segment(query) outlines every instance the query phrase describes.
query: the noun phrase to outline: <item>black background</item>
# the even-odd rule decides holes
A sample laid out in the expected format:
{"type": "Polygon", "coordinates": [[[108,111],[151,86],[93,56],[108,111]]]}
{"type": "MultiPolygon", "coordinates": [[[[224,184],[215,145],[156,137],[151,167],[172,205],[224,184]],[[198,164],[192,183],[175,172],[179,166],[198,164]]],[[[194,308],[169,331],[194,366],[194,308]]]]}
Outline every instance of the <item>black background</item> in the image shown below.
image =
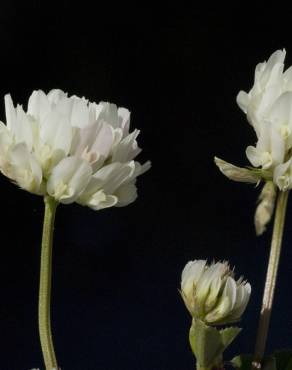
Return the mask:
{"type": "MultiPolygon", "coordinates": [[[[263,237],[255,238],[253,222],[255,203],[259,190],[252,186],[232,182],[223,177],[212,163],[214,154],[239,165],[246,165],[245,146],[255,143],[255,136],[244,115],[236,105],[235,98],[240,89],[248,90],[252,85],[255,65],[279,48],[287,48],[287,65],[292,64],[292,17],[287,9],[268,15],[260,8],[257,14],[241,2],[225,11],[212,8],[204,10],[180,4],[166,6],[159,12],[157,7],[125,8],[121,6],[64,2],[54,4],[45,2],[8,2],[0,4],[0,95],[10,92],[15,102],[25,104],[32,90],[58,88],[94,101],[106,100],[128,108],[132,111],[132,126],[141,129],[139,143],[143,150],[140,160],[152,159],[153,168],[138,181],[139,199],[127,208],[114,208],[98,212],[76,205],[60,206],[57,214],[54,250],[53,303],[52,312],[56,351],[60,366],[66,370],[112,370],[131,369],[164,370],[193,369],[195,365],[188,346],[189,315],[183,305],[178,292],[181,271],[188,260],[202,258],[227,260],[252,283],[253,290],[251,300],[241,324],[244,329],[229,351],[229,357],[241,351],[252,353],[272,228],[263,237]]],[[[37,328],[37,302],[41,232],[43,208],[42,199],[18,189],[2,176],[0,180],[1,222],[0,261],[0,318],[1,370],[20,370],[35,367],[43,368],[37,328]]],[[[291,274],[292,257],[291,244],[291,203],[288,212],[284,246],[268,345],[268,349],[291,346],[292,323],[291,274]]],[[[1,103],[0,114],[4,121],[4,105],[1,103]]]]}

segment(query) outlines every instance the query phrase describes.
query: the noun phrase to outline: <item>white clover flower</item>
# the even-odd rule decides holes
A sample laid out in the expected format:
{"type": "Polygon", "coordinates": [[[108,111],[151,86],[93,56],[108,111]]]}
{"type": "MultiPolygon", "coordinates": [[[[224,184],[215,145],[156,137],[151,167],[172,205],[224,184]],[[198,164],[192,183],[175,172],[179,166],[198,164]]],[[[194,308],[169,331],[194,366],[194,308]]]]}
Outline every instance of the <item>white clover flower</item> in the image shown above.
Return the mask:
{"type": "Polygon", "coordinates": [[[26,113],[20,104],[15,108],[9,94],[5,96],[6,125],[0,121],[0,171],[24,189],[36,194],[53,196],[58,202],[66,204],[76,202],[90,207],[96,210],[113,206],[124,206],[134,201],[137,196],[135,183],[137,177],[149,169],[150,161],[142,165],[133,159],[142,151],[138,146],[136,139],[139,133],[137,129],[129,134],[130,112],[124,108],[118,108],[113,104],[102,102],[97,104],[76,96],[69,96],[61,90],[52,90],[46,95],[42,90],[33,92],[29,99],[26,113]]]}
{"type": "Polygon", "coordinates": [[[194,319],[199,319],[203,321],[207,324],[226,324],[239,321],[248,303],[251,291],[251,285],[241,278],[236,281],[234,275],[227,262],[219,262],[208,265],[206,260],[195,260],[187,263],[182,273],[181,282],[181,294],[187,308],[194,319]]]}
{"type": "MultiPolygon", "coordinates": [[[[278,50],[270,56],[269,61],[258,64],[255,71],[254,85],[249,92],[240,91],[237,97],[237,102],[241,109],[246,113],[248,121],[254,128],[257,138],[257,144],[248,146],[246,150],[246,154],[248,159],[254,168],[258,170],[257,175],[264,180],[273,180],[280,190],[287,190],[292,188],[292,183],[290,173],[290,161],[292,145],[292,66],[284,71],[285,50],[278,50]]],[[[234,180],[239,181],[241,177],[235,177],[234,180]]],[[[249,174],[254,176],[254,172],[249,174]]]]}
{"type": "Polygon", "coordinates": [[[247,115],[247,119],[254,128],[258,139],[256,146],[249,146],[246,152],[248,159],[254,167],[259,167],[272,170],[278,165],[284,162],[287,152],[292,148],[292,116],[291,112],[292,100],[292,69],[291,67],[283,73],[286,52],[279,50],[272,54],[268,61],[257,65],[255,72],[254,85],[248,93],[240,91],[237,97],[237,101],[240,107],[247,115]]]}

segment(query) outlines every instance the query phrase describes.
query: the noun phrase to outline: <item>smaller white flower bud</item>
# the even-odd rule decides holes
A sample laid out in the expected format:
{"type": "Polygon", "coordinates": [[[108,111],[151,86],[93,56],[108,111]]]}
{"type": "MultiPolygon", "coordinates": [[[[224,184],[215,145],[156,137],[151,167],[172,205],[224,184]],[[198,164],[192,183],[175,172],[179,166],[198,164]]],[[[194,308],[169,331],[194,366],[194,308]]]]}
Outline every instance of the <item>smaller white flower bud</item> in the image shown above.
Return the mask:
{"type": "Polygon", "coordinates": [[[235,166],[217,157],[214,157],[214,159],[215,163],[223,174],[230,179],[234,181],[252,183],[258,183],[261,179],[261,178],[260,174],[254,171],[248,169],[235,166]]]}
{"type": "Polygon", "coordinates": [[[237,282],[234,278],[234,274],[227,262],[219,262],[208,265],[206,260],[195,260],[187,263],[182,273],[181,282],[181,294],[187,308],[194,319],[199,319],[208,324],[226,324],[239,321],[248,303],[251,291],[251,285],[241,278],[237,282]]]}
{"type": "Polygon", "coordinates": [[[263,234],[266,229],[266,226],[270,221],[272,217],[274,210],[276,194],[276,187],[272,181],[268,181],[263,188],[258,199],[258,205],[256,209],[255,216],[254,220],[255,224],[256,233],[258,236],[263,234]]]}

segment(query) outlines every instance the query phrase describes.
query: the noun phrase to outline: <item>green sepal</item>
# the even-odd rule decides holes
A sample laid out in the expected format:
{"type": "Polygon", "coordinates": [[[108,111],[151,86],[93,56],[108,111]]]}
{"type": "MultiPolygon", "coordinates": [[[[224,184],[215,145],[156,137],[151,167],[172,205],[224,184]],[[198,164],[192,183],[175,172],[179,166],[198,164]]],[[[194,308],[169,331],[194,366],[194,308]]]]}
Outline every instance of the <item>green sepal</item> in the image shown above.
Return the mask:
{"type": "Polygon", "coordinates": [[[234,327],[219,330],[214,327],[208,326],[200,320],[194,318],[192,325],[190,329],[189,338],[190,344],[197,361],[201,367],[207,368],[219,363],[222,361],[222,356],[223,352],[235,338],[241,330],[240,328],[234,327]]]}
{"type": "Polygon", "coordinates": [[[241,328],[237,327],[231,327],[224,329],[220,330],[220,334],[222,342],[224,346],[224,350],[228,347],[240,332],[241,330],[241,328]]]}
{"type": "Polygon", "coordinates": [[[253,355],[251,354],[243,354],[235,357],[230,361],[231,365],[236,369],[241,370],[250,370],[252,367],[253,355]]]}
{"type": "Polygon", "coordinates": [[[267,170],[260,169],[249,166],[246,166],[245,168],[251,171],[254,175],[259,177],[259,179],[261,178],[266,181],[273,181],[273,177],[271,171],[267,170]]]}

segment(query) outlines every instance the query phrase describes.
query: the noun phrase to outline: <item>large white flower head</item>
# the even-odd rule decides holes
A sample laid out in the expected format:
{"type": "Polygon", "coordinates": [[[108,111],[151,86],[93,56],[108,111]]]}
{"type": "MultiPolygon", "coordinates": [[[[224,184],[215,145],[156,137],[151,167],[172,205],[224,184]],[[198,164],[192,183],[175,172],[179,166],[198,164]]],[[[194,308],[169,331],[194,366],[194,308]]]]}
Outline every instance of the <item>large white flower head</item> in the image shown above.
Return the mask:
{"type": "Polygon", "coordinates": [[[0,166],[1,172],[14,181],[22,188],[36,194],[52,196],[57,201],[65,204],[76,202],[90,207],[96,210],[113,206],[124,206],[134,201],[137,195],[135,182],[137,177],[149,169],[150,161],[142,165],[133,159],[141,152],[136,140],[139,130],[129,133],[130,113],[126,108],[118,108],[113,104],[102,102],[97,104],[76,96],[69,96],[61,90],[54,89],[47,94],[40,90],[33,92],[29,99],[26,112],[20,104],[15,108],[9,94],[5,96],[6,125],[0,121],[0,166]]]}
{"type": "Polygon", "coordinates": [[[215,324],[226,324],[239,321],[249,301],[251,290],[251,285],[241,278],[237,280],[234,279],[234,274],[227,262],[219,262],[208,265],[206,260],[195,260],[187,263],[183,270],[181,278],[181,294],[187,308],[194,319],[199,319],[210,325],[215,324]]]}
{"type": "MultiPolygon", "coordinates": [[[[284,71],[284,61],[286,54],[285,50],[278,50],[270,56],[267,62],[264,62],[257,65],[255,71],[254,84],[249,92],[240,91],[237,97],[237,103],[246,115],[249,122],[254,128],[257,138],[257,144],[248,146],[246,150],[247,158],[255,169],[251,169],[252,173],[248,177],[245,169],[240,177],[237,171],[237,177],[244,181],[250,182],[251,177],[267,180],[272,180],[277,187],[281,190],[287,190],[292,188],[292,165],[290,160],[292,152],[292,66],[284,71]]],[[[231,178],[225,170],[228,166],[227,162],[224,169],[217,159],[215,163],[220,164],[221,171],[231,178]]]]}
{"type": "Polygon", "coordinates": [[[258,139],[256,146],[249,146],[246,152],[248,159],[254,167],[260,167],[273,170],[276,166],[283,163],[286,159],[287,152],[291,149],[292,145],[292,69],[291,67],[284,72],[284,61],[286,53],[285,50],[278,50],[270,56],[269,61],[258,64],[255,71],[254,85],[248,93],[240,91],[237,97],[237,101],[242,110],[247,114],[247,119],[254,128],[258,139]]]}

